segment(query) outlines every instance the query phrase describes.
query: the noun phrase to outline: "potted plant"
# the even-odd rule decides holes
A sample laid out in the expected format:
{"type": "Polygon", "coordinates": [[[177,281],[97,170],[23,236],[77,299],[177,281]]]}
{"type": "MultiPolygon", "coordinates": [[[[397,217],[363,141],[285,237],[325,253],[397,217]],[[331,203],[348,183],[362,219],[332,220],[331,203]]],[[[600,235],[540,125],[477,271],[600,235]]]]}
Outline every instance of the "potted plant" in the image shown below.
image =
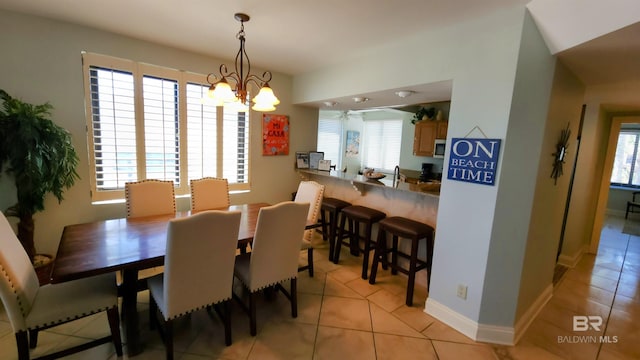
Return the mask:
{"type": "Polygon", "coordinates": [[[13,176],[17,193],[17,203],[5,211],[6,215],[18,217],[18,237],[30,258],[35,262],[36,254],[34,239],[34,223],[33,216],[36,212],[44,210],[44,201],[47,194],[52,193],[60,203],[63,199],[63,192],[72,186],[79,177],[75,170],[78,163],[78,157],[71,141],[70,133],[53,122],[50,118],[52,107],[49,103],[33,105],[12,97],[6,92],[0,89],[0,100],[3,104],[0,110],[0,175],[4,169],[6,173],[13,176]]]}
{"type": "Polygon", "coordinates": [[[419,121],[426,120],[432,120],[436,114],[436,110],[434,107],[424,108],[426,107],[421,107],[414,115],[413,119],[412,120],[412,124],[414,124],[419,121]]]}

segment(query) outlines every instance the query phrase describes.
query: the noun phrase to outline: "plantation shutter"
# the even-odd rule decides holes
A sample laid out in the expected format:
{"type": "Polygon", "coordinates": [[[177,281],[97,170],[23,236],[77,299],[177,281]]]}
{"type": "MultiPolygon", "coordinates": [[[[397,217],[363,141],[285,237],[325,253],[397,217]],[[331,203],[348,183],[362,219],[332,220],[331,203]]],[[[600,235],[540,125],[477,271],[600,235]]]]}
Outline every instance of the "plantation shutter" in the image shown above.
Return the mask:
{"type": "Polygon", "coordinates": [[[122,71],[91,66],[89,72],[91,121],[93,145],[95,182],[97,190],[112,190],[124,187],[125,182],[137,180],[136,133],[134,99],[134,78],[131,72],[122,71]]]}

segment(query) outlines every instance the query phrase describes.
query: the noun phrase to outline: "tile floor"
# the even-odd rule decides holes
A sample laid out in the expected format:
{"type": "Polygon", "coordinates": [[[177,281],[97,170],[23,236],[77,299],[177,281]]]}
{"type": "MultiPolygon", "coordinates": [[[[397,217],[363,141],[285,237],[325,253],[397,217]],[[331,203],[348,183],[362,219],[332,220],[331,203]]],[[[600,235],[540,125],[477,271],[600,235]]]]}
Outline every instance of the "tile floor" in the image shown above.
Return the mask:
{"type": "MultiPolygon", "coordinates": [[[[427,289],[417,286],[413,307],[404,306],[405,276],[389,276],[388,271],[380,271],[376,285],[370,285],[360,278],[360,259],[344,253],[339,266],[328,262],[326,249],[318,249],[316,257],[316,273],[313,279],[303,272],[299,279],[299,314],[297,319],[291,319],[288,302],[280,293],[272,300],[262,299],[258,307],[258,336],[249,336],[248,317],[234,303],[233,324],[233,345],[224,346],[222,325],[217,317],[208,315],[205,311],[195,313],[176,323],[176,358],[185,360],[198,359],[401,359],[405,358],[444,359],[640,359],[640,249],[640,237],[621,234],[624,219],[611,217],[604,229],[598,256],[585,255],[576,267],[567,271],[555,289],[553,297],[515,347],[477,343],[423,312],[427,289]],[[573,315],[600,315],[603,321],[600,331],[572,332],[573,315]],[[598,340],[602,334],[617,343],[603,343],[598,340]]],[[[90,338],[100,337],[108,333],[105,315],[98,315],[41,333],[38,347],[31,355],[36,356],[90,338]]],[[[148,294],[140,293],[139,298],[142,323],[141,336],[145,346],[144,352],[133,358],[142,360],[164,358],[164,348],[157,332],[149,331],[147,325],[148,294]]],[[[0,308],[0,359],[17,359],[15,340],[5,312],[0,308]]],[[[110,343],[69,357],[73,359],[116,359],[115,353],[110,343]]]]}

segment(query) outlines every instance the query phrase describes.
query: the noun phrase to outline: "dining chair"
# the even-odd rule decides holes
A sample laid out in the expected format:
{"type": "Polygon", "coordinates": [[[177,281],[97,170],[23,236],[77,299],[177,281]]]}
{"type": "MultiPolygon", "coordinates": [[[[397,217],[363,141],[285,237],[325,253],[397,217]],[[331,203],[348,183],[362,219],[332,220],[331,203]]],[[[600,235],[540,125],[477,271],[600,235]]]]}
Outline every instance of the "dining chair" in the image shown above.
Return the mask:
{"type": "Polygon", "coordinates": [[[191,211],[197,211],[217,209],[227,208],[230,206],[230,202],[228,180],[224,178],[205,177],[200,179],[194,179],[190,180],[191,201],[191,211]]]}
{"type": "MultiPolygon", "coordinates": [[[[127,212],[127,218],[133,218],[172,214],[176,213],[174,182],[170,180],[147,179],[138,181],[125,183],[125,196],[127,212]]],[[[163,266],[156,267],[139,271],[138,276],[139,281],[137,286],[139,291],[147,289],[146,279],[163,272],[163,266]]],[[[118,283],[122,283],[122,273],[118,272],[118,283]]]]}
{"type": "Polygon", "coordinates": [[[230,211],[208,210],[188,217],[170,220],[168,224],[164,273],[148,279],[150,294],[150,324],[153,329],[157,325],[158,309],[163,321],[165,346],[167,359],[173,359],[173,320],[197,310],[214,307],[224,322],[226,346],[231,344],[231,331],[230,314],[228,302],[232,297],[233,274],[241,215],[241,211],[230,211]],[[221,303],[223,308],[218,307],[221,303]]]}
{"type": "Polygon", "coordinates": [[[36,349],[39,331],[101,312],[106,310],[111,335],[57,351],[39,358],[55,359],[112,341],[118,356],[122,356],[122,344],[120,336],[116,281],[113,273],[56,284],[40,285],[32,264],[5,216],[1,214],[0,225],[0,297],[15,335],[19,360],[30,359],[30,349],[36,349]]]}
{"type": "Polygon", "coordinates": [[[176,212],[174,185],[174,181],[168,180],[147,179],[138,181],[125,183],[125,194],[127,213],[127,218],[131,218],[171,214],[176,212]]]}
{"type": "MultiPolygon", "coordinates": [[[[317,224],[321,226],[318,222],[325,186],[313,181],[300,181],[294,200],[294,201],[300,203],[309,203],[310,205],[307,217],[307,224],[317,224]]],[[[314,268],[313,265],[313,246],[312,241],[315,230],[311,229],[305,230],[301,245],[301,250],[307,250],[307,265],[300,266],[298,270],[303,271],[308,269],[310,277],[313,277],[314,268]]]]}
{"type": "Polygon", "coordinates": [[[292,317],[297,318],[297,285],[298,263],[300,248],[300,241],[304,232],[309,204],[287,201],[275,205],[261,208],[259,212],[251,252],[236,256],[234,275],[249,292],[248,307],[235,293],[234,296],[250,316],[250,332],[253,337],[257,334],[256,314],[256,294],[261,290],[274,287],[282,292],[290,300],[292,317]],[[282,282],[290,280],[290,290],[288,291],[282,286],[282,282]]]}

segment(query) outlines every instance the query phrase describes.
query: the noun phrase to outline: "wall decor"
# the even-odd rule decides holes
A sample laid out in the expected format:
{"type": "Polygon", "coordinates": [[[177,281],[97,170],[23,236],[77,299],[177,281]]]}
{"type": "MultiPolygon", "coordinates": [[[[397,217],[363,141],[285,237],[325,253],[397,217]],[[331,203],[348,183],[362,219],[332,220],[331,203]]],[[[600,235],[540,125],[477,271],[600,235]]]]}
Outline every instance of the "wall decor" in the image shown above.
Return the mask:
{"type": "Polygon", "coordinates": [[[324,159],[324,152],[319,152],[311,151],[313,152],[309,152],[309,168],[312,169],[317,170],[319,166],[319,162],[324,159]]]}
{"type": "Polygon", "coordinates": [[[501,141],[500,139],[474,138],[453,138],[451,143],[449,159],[448,175],[447,178],[452,180],[475,183],[485,185],[494,185],[497,169],[501,141]]]}
{"type": "Polygon", "coordinates": [[[289,117],[286,115],[263,114],[262,130],[263,132],[263,155],[289,155],[289,117]]]}
{"type": "Polygon", "coordinates": [[[551,155],[554,156],[551,175],[550,177],[554,179],[554,185],[558,184],[557,183],[557,179],[563,174],[563,163],[564,165],[568,146],[568,140],[571,133],[568,122],[566,129],[561,130],[561,134],[557,144],[556,145],[556,152],[551,155]]]}
{"type": "Polygon", "coordinates": [[[346,157],[351,158],[356,158],[359,156],[360,136],[359,131],[349,130],[348,129],[346,139],[346,157]]]}
{"type": "Polygon", "coordinates": [[[318,170],[325,171],[330,171],[331,169],[331,160],[326,160],[322,159],[324,160],[319,160],[318,166],[318,170]]]}
{"type": "Polygon", "coordinates": [[[296,168],[301,169],[308,169],[309,167],[309,152],[296,152],[296,168]]]}

